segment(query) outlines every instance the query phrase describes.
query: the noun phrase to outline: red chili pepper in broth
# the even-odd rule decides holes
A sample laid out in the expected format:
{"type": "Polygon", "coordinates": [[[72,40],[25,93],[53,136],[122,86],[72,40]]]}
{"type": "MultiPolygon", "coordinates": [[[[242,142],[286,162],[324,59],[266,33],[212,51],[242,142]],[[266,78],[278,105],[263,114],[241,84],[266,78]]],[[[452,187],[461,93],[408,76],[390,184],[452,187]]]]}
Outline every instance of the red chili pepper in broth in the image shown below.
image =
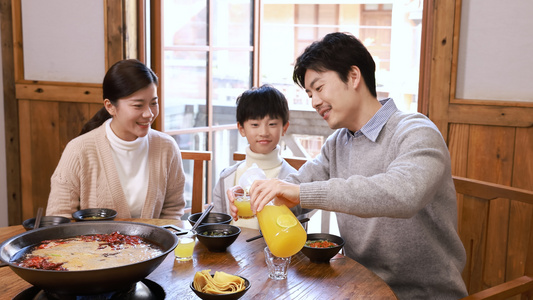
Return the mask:
{"type": "Polygon", "coordinates": [[[323,241],[319,240],[314,242],[313,242],[309,244],[309,247],[318,248],[328,248],[337,246],[337,244],[326,240],[323,241]]]}
{"type": "Polygon", "coordinates": [[[55,270],[66,271],[68,270],[63,267],[62,268],[63,263],[53,263],[48,261],[47,258],[42,257],[38,256],[35,256],[27,258],[20,263],[18,265],[23,267],[36,269],[51,270],[55,270]]]}

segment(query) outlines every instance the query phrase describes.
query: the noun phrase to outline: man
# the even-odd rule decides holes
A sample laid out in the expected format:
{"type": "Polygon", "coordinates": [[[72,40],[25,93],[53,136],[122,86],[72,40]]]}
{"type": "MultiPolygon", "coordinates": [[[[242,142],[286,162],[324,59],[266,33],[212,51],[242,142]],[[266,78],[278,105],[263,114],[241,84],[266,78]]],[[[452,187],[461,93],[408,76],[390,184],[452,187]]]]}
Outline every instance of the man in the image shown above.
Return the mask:
{"type": "MultiPolygon", "coordinates": [[[[274,179],[254,182],[250,191],[253,212],[258,212],[273,199],[290,207],[300,204],[302,208],[321,209],[336,212],[340,232],[345,241],[345,253],[374,272],[386,281],[400,299],[457,299],[467,295],[461,273],[465,263],[465,251],[457,233],[457,218],[456,197],[452,176],[448,149],[437,127],[425,115],[400,112],[391,98],[378,101],[375,86],[375,64],[370,54],[360,41],[351,35],[342,33],[333,33],[310,45],[296,61],[293,76],[295,83],[304,88],[312,100],[312,105],[332,129],[337,129],[327,140],[317,158],[306,163],[297,174],[289,175],[285,181],[274,179]]],[[[236,210],[232,206],[232,214],[236,217],[236,210]]]]}

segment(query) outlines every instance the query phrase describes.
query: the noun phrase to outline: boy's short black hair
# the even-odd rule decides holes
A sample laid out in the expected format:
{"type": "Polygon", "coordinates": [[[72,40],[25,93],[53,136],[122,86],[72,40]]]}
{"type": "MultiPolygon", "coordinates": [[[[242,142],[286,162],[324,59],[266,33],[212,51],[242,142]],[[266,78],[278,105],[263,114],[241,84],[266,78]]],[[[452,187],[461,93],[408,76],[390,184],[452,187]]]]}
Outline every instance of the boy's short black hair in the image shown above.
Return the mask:
{"type": "Polygon", "coordinates": [[[277,89],[270,85],[266,84],[256,88],[252,88],[244,92],[237,98],[236,103],[237,106],[236,113],[237,122],[243,127],[245,121],[252,119],[262,119],[267,116],[273,119],[279,118],[283,120],[283,125],[287,124],[289,120],[289,112],[288,103],[285,96],[277,89]]]}
{"type": "Polygon", "coordinates": [[[305,74],[308,68],[317,72],[332,71],[336,72],[342,81],[346,83],[352,66],[357,66],[360,70],[365,83],[373,97],[377,96],[376,90],[375,73],[376,66],[372,57],[365,46],[354,36],[348,33],[335,32],[326,35],[322,40],[314,42],[304,50],[304,51],[297,59],[294,68],[293,77],[293,81],[304,89],[305,78],[305,74]]]}

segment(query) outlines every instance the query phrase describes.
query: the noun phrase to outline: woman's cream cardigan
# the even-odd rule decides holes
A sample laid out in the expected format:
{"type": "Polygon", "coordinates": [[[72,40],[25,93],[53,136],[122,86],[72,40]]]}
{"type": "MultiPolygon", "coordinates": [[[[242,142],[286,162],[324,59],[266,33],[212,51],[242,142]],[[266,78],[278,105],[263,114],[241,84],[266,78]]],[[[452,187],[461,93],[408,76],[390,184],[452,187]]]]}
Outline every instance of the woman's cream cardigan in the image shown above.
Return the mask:
{"type": "MultiPolygon", "coordinates": [[[[46,215],[56,215],[70,217],[72,213],[80,209],[91,208],[108,208],[115,209],[118,213],[117,218],[132,218],[129,209],[114,162],[109,141],[106,136],[105,124],[95,129],[70,141],[67,145],[56,169],[51,178],[51,190],[48,201],[46,215]]],[[[174,139],[167,135],[155,130],[150,130],[147,136],[149,140],[149,177],[146,201],[142,209],[141,218],[166,218],[179,219],[183,214],[183,209],[185,205],[183,193],[185,181],[180,151],[174,139]]]]}

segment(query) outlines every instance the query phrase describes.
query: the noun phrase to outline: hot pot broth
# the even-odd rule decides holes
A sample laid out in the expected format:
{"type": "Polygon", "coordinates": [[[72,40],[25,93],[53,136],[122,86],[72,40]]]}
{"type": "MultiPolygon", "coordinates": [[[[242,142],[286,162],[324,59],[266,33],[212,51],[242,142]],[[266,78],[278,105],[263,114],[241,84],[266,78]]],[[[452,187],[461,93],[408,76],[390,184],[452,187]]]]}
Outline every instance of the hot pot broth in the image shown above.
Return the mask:
{"type": "Polygon", "coordinates": [[[27,247],[15,256],[13,262],[22,267],[52,270],[71,271],[92,270],[117,267],[147,260],[161,255],[163,252],[161,248],[155,244],[137,236],[129,235],[123,235],[117,232],[109,234],[84,235],[70,238],[48,240],[44,241],[37,245],[27,247]]]}

